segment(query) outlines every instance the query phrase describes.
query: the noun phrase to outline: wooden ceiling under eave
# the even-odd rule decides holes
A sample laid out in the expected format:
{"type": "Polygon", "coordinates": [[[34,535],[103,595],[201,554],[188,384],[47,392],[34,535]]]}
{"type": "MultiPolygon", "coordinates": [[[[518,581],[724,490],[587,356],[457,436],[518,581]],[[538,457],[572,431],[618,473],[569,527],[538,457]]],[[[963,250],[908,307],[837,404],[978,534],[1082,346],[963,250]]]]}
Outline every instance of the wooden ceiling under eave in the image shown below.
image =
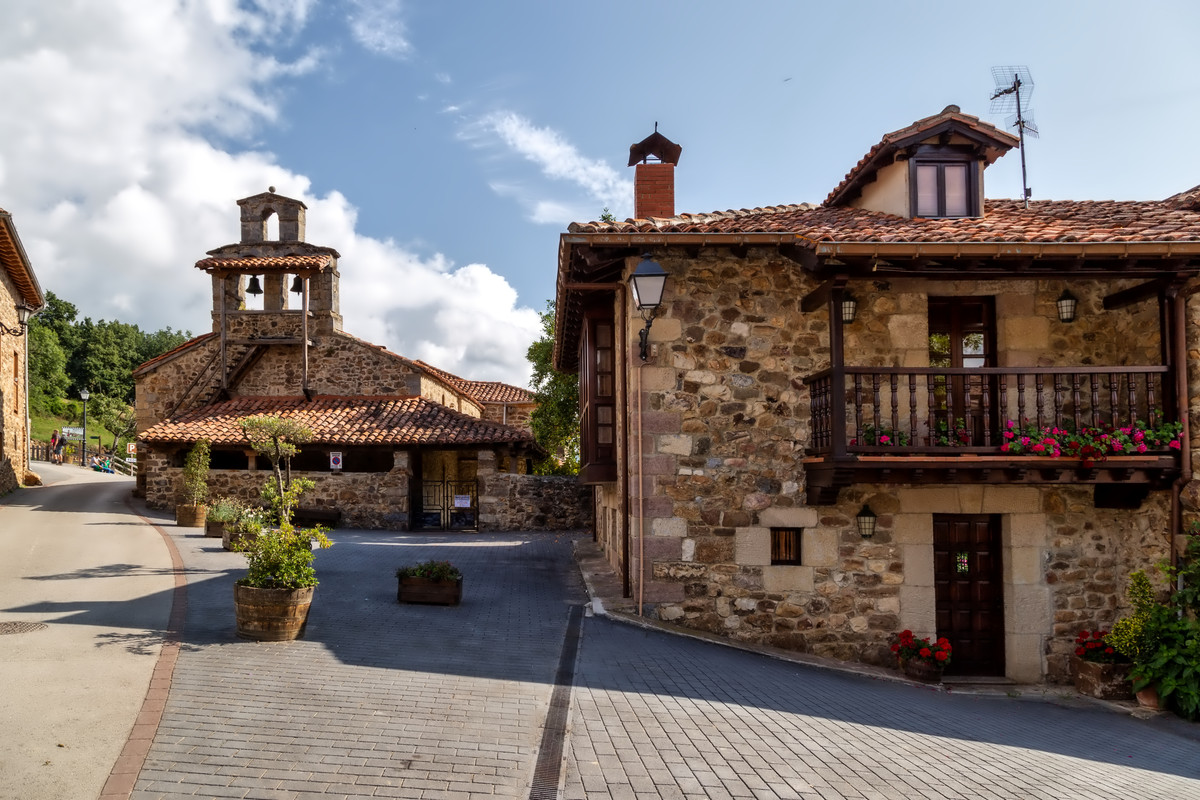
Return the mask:
{"type": "Polygon", "coordinates": [[[22,302],[36,310],[42,308],[45,304],[44,296],[17,233],[10,214],[0,209],[0,265],[16,288],[22,302]]]}

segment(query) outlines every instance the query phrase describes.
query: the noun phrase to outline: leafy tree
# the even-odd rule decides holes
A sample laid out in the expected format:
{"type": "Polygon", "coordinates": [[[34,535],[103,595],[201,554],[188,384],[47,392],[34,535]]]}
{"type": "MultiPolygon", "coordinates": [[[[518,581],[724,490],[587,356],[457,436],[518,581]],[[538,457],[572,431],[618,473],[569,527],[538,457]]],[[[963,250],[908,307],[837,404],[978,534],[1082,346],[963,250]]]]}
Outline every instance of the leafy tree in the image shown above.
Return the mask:
{"type": "Polygon", "coordinates": [[[552,455],[535,466],[536,474],[577,474],[579,466],[579,404],[578,381],[575,375],[558,371],[553,366],[555,301],[548,301],[546,311],[540,313],[543,335],[529,346],[526,357],[533,367],[531,382],[537,406],[531,417],[531,424],[536,442],[552,455]]]}
{"type": "Polygon", "coordinates": [[[67,358],[53,329],[47,326],[31,324],[27,331],[29,350],[30,405],[32,409],[40,413],[61,416],[64,410],[61,399],[66,395],[70,382],[66,372],[67,358]]]}
{"type": "Polygon", "coordinates": [[[96,393],[89,398],[89,407],[94,413],[96,418],[113,436],[111,449],[115,454],[119,439],[131,440],[136,432],[136,419],[135,408],[119,399],[96,393]]]}
{"type": "Polygon", "coordinates": [[[263,415],[241,420],[241,427],[248,440],[257,453],[266,457],[271,461],[274,479],[262,493],[278,511],[281,525],[290,526],[292,514],[301,492],[314,486],[311,480],[304,479],[293,481],[290,470],[290,460],[300,452],[298,445],[309,441],[312,437],[312,431],[294,420],[274,416],[263,415]]]}

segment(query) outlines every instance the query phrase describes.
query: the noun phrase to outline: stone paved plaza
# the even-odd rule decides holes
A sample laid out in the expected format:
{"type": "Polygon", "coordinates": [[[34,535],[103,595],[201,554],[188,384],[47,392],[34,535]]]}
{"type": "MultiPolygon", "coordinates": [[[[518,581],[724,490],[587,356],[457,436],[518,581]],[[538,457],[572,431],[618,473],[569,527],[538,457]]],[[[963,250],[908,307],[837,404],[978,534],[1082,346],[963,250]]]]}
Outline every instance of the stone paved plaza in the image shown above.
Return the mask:
{"type": "MultiPolygon", "coordinates": [[[[533,776],[571,607],[587,600],[572,557],[573,535],[543,534],[426,536],[338,530],[333,549],[318,553],[320,587],[304,641],[266,644],[238,641],[233,635],[231,584],[243,566],[241,556],[222,551],[218,541],[167,525],[188,570],[186,630],[164,717],[132,796],[139,799],[185,797],[294,798],[463,798],[540,796],[533,776]],[[456,608],[396,604],[394,570],[397,565],[429,558],[450,559],[466,573],[464,604],[456,608]]],[[[596,616],[583,620],[558,788],[564,798],[1045,798],[1200,798],[1200,744],[1163,721],[1136,719],[1083,703],[1051,703],[957,694],[802,665],[596,616]]]]}

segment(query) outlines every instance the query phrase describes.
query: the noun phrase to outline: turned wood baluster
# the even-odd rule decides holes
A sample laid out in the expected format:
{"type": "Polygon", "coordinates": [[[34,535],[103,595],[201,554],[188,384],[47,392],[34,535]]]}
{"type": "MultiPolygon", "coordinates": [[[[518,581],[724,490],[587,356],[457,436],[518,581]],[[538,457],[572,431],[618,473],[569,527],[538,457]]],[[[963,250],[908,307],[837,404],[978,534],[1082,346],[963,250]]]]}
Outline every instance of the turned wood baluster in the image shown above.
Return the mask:
{"type": "MultiPolygon", "coordinates": [[[[1134,422],[1137,419],[1140,408],[1137,395],[1137,386],[1134,374],[1127,374],[1127,379],[1126,392],[1127,396],[1129,419],[1134,422]]],[[[1149,384],[1149,375],[1147,382],[1149,384]]]]}
{"type": "Polygon", "coordinates": [[[873,420],[876,436],[878,436],[880,431],[882,421],[880,396],[881,376],[877,373],[872,374],[872,386],[873,420]]]}
{"type": "MultiPolygon", "coordinates": [[[[1112,373],[1107,377],[1109,378],[1110,406],[1112,422],[1115,427],[1123,427],[1123,425],[1118,425],[1118,419],[1120,418],[1119,401],[1119,386],[1120,376],[1116,373],[1112,373]]],[[[1132,418],[1129,418],[1128,422],[1132,423],[1132,418]]]]}
{"type": "Polygon", "coordinates": [[[1148,425],[1152,428],[1158,427],[1159,421],[1159,417],[1156,407],[1156,398],[1154,388],[1155,381],[1158,376],[1147,374],[1146,377],[1147,395],[1148,425]]]}
{"type": "Polygon", "coordinates": [[[1101,423],[1099,400],[1099,388],[1100,376],[1092,374],[1088,378],[1091,390],[1092,416],[1092,427],[1099,427],[1101,423]]]}
{"type": "Polygon", "coordinates": [[[1081,377],[1079,373],[1072,374],[1072,388],[1073,410],[1072,414],[1074,427],[1075,432],[1079,432],[1081,425],[1080,421],[1081,419],[1080,406],[1082,397],[1080,387],[1081,377]]]}
{"type": "MultiPolygon", "coordinates": [[[[891,408],[891,426],[893,430],[899,430],[898,401],[898,376],[893,372],[890,376],[891,408]]],[[[909,439],[911,442],[911,435],[909,439]]]]}
{"type": "Polygon", "coordinates": [[[911,373],[907,374],[907,387],[909,403],[909,422],[911,434],[910,439],[910,444],[916,444],[916,432],[918,428],[916,393],[916,376],[911,373]]]}
{"type": "Polygon", "coordinates": [[[990,412],[991,406],[991,381],[985,376],[980,376],[981,390],[981,397],[983,428],[983,444],[986,446],[992,443],[991,423],[992,419],[990,412]]]}
{"type": "Polygon", "coordinates": [[[862,378],[861,374],[854,374],[854,395],[855,417],[855,439],[860,445],[863,434],[863,420],[862,407],[863,403],[862,378]]]}

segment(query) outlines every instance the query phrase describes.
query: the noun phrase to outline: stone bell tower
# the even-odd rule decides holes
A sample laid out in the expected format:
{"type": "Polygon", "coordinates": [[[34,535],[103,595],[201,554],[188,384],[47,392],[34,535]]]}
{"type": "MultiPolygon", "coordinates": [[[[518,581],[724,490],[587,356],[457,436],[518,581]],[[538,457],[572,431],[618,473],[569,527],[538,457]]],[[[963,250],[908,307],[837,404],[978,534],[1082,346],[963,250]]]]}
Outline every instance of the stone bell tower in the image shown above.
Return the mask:
{"type": "Polygon", "coordinates": [[[273,186],[266,192],[239,200],[241,241],[209,251],[195,266],[211,274],[213,295],[213,332],[220,334],[222,389],[226,390],[239,369],[270,346],[297,346],[303,367],[303,383],[307,390],[308,351],[320,338],[340,332],[338,251],[304,242],[307,207],[303,202],[276,194],[273,186]],[[277,226],[277,238],[270,238],[270,229],[277,226]]]}

